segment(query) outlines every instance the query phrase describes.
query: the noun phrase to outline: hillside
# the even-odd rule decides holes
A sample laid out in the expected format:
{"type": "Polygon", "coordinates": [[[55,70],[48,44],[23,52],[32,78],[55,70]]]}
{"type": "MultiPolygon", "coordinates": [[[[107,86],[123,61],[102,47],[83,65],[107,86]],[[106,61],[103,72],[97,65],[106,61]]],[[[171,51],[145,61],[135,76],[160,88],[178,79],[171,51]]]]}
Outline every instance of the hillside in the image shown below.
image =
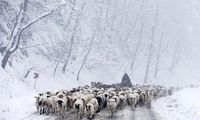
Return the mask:
{"type": "Polygon", "coordinates": [[[1,91],[6,96],[14,97],[25,93],[21,91],[24,91],[32,93],[49,90],[61,89],[74,87],[80,85],[90,84],[91,81],[99,81],[110,84],[120,82],[124,72],[128,73],[133,83],[150,83],[161,84],[167,86],[187,86],[191,84],[199,84],[200,73],[199,64],[200,57],[199,53],[199,39],[200,26],[199,8],[200,4],[198,0],[174,0],[173,2],[166,0],[155,0],[151,1],[145,0],[138,1],[128,0],[97,0],[93,1],[85,0],[34,0],[30,1],[26,0],[2,0],[0,3],[0,58],[2,67],[0,71],[1,91]],[[34,82],[33,75],[36,71],[40,76],[37,80],[36,89],[34,89],[34,82]],[[13,51],[8,60],[5,67],[3,61],[8,51],[13,51]]]}

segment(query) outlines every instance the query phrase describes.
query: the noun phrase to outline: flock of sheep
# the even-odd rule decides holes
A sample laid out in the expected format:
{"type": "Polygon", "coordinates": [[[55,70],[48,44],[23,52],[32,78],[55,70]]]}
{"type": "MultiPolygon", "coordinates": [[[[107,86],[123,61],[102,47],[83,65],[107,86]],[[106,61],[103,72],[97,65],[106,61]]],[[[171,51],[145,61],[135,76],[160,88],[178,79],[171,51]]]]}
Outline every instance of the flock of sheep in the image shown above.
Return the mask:
{"type": "Polygon", "coordinates": [[[57,114],[61,119],[65,117],[65,113],[68,111],[73,111],[74,114],[75,112],[76,119],[80,120],[84,117],[88,118],[86,119],[91,119],[95,118],[96,113],[100,112],[101,110],[106,108],[109,112],[110,113],[110,117],[112,117],[115,112],[115,111],[124,109],[125,105],[129,105],[134,111],[136,107],[141,106],[145,106],[150,109],[152,99],[157,99],[160,97],[166,96],[167,94],[171,94],[172,90],[173,89],[167,89],[164,87],[157,85],[139,85],[132,88],[98,88],[86,86],[82,87],[75,88],[71,90],[62,90],[55,92],[51,92],[41,93],[37,96],[35,97],[36,99],[36,105],[38,113],[43,114],[57,114]]]}

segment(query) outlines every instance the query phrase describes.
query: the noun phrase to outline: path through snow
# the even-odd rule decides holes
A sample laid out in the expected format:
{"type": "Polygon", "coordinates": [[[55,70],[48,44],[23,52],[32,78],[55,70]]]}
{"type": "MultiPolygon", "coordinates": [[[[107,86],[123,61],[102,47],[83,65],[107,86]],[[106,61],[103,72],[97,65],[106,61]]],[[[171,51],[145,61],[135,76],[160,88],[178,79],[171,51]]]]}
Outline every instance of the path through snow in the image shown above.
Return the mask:
{"type": "MultiPolygon", "coordinates": [[[[158,116],[159,115],[156,115],[152,109],[148,109],[145,107],[139,107],[134,111],[128,106],[123,110],[118,110],[111,119],[108,112],[106,109],[102,110],[99,114],[98,113],[94,120],[160,120],[158,116]]],[[[60,120],[57,116],[53,115],[48,116],[46,115],[41,115],[34,113],[32,114],[31,114],[24,119],[23,120],[54,120],[60,120]]],[[[75,115],[69,112],[67,112],[64,119],[62,120],[75,120],[75,115]]],[[[83,120],[86,120],[86,118],[83,118],[83,120]]]]}

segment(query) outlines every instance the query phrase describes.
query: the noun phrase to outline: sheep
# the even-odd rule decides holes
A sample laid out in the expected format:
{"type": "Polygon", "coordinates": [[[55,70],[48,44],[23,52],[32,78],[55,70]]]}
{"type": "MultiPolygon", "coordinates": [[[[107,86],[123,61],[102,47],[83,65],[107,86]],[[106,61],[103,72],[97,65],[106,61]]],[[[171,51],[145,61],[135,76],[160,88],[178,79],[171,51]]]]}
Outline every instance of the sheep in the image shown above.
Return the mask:
{"type": "Polygon", "coordinates": [[[58,111],[59,118],[64,118],[65,107],[65,103],[62,99],[58,99],[57,102],[56,106],[57,104],[57,113],[58,111]]]}
{"type": "Polygon", "coordinates": [[[67,96],[66,98],[65,92],[61,91],[63,92],[58,92],[56,95],[57,98],[62,100],[64,104],[65,110],[67,107],[67,96]]]}
{"type": "Polygon", "coordinates": [[[67,110],[71,110],[69,109],[73,108],[73,102],[74,104],[73,96],[69,95],[67,97],[67,110]]]}
{"type": "Polygon", "coordinates": [[[92,98],[90,101],[90,103],[93,103],[94,105],[95,110],[96,112],[99,106],[98,102],[96,98],[92,98]]]}
{"type": "Polygon", "coordinates": [[[47,98],[43,100],[42,103],[42,104],[44,108],[44,110],[46,113],[48,115],[52,107],[51,100],[50,102],[49,98],[47,98]]]}
{"type": "Polygon", "coordinates": [[[78,99],[82,97],[83,96],[84,96],[86,95],[80,92],[76,92],[72,94],[72,98],[74,102],[78,99]]]}
{"type": "Polygon", "coordinates": [[[63,91],[58,91],[60,92],[56,92],[56,96],[59,98],[63,98],[64,97],[66,93],[63,91]]]}
{"type": "Polygon", "coordinates": [[[66,91],[62,90],[58,91],[55,93],[55,96],[63,95],[64,97],[66,95],[66,91]]]}
{"type": "Polygon", "coordinates": [[[109,97],[109,93],[110,92],[106,91],[103,93],[105,100],[104,107],[107,107],[107,102],[110,98],[109,97]]]}
{"type": "Polygon", "coordinates": [[[102,97],[98,95],[97,97],[96,95],[97,102],[98,100],[99,108],[98,106],[97,112],[100,112],[103,108],[103,101],[102,97]]]}
{"type": "Polygon", "coordinates": [[[35,96],[36,100],[36,102],[35,100],[37,110],[39,113],[40,114],[44,114],[45,112],[44,100],[46,99],[45,95],[43,93],[39,93],[39,96],[35,96]]]}
{"type": "Polygon", "coordinates": [[[97,111],[99,104],[98,106],[98,102],[96,98],[92,98],[87,104],[85,107],[85,114],[88,119],[90,119],[94,118],[95,115],[97,111]]]}
{"type": "Polygon", "coordinates": [[[123,95],[119,95],[119,107],[121,110],[125,107],[126,103],[126,99],[128,99],[123,95]]]}
{"type": "MultiPolygon", "coordinates": [[[[67,107],[68,111],[69,109],[73,108],[73,106],[76,100],[80,99],[82,96],[86,96],[82,93],[78,92],[76,92],[72,93],[72,94],[67,96],[67,107]]],[[[72,109],[72,110],[73,110],[74,109],[72,109]]]]}
{"type": "Polygon", "coordinates": [[[159,97],[165,96],[169,90],[161,86],[139,85],[137,85],[133,88],[117,88],[101,89],[93,87],[94,88],[92,88],[88,86],[75,88],[70,91],[70,92],[66,90],[61,90],[57,92],[50,92],[48,91],[44,93],[40,93],[39,95],[35,97],[35,101],[37,110],[40,114],[44,114],[44,113],[48,114],[52,112],[53,113],[57,112],[59,116],[59,118],[64,118],[65,114],[65,110],[73,110],[70,112],[75,112],[76,116],[79,120],[85,115],[88,119],[93,119],[96,114],[106,107],[111,115],[109,116],[112,117],[114,113],[114,112],[118,110],[118,109],[123,110],[121,109],[125,108],[126,104],[130,105],[133,110],[135,110],[138,105],[142,106],[144,105],[148,108],[150,108],[152,99],[156,99],[159,97]]]}
{"type": "Polygon", "coordinates": [[[104,94],[103,94],[96,96],[96,98],[98,102],[99,106],[97,112],[99,112],[104,108],[106,107],[106,103],[107,101],[104,94]]]}
{"type": "Polygon", "coordinates": [[[138,94],[136,93],[130,93],[128,96],[128,101],[130,106],[131,104],[132,109],[135,110],[137,102],[138,102],[138,96],[137,98],[138,94]]]}
{"type": "Polygon", "coordinates": [[[54,96],[55,96],[55,94],[57,93],[48,91],[45,93],[47,97],[54,96]]]}
{"type": "Polygon", "coordinates": [[[147,108],[150,108],[151,107],[151,103],[153,95],[151,91],[149,89],[147,92],[147,96],[146,100],[147,108]]]}
{"type": "Polygon", "coordinates": [[[139,95],[139,100],[138,103],[139,101],[139,106],[144,106],[145,104],[145,93],[141,92],[139,95]]]}
{"type": "Polygon", "coordinates": [[[156,89],[154,89],[153,92],[153,99],[157,100],[158,98],[159,91],[156,89]]]}
{"type": "Polygon", "coordinates": [[[76,114],[76,118],[79,120],[82,118],[84,111],[83,112],[84,108],[84,100],[83,99],[79,99],[75,101],[74,105],[74,109],[76,114]]]}
{"type": "Polygon", "coordinates": [[[84,106],[93,98],[96,96],[93,94],[88,94],[81,97],[81,100],[82,98],[84,102],[84,106]]]}
{"type": "Polygon", "coordinates": [[[118,94],[114,91],[110,92],[110,95],[109,95],[111,99],[114,95],[115,96],[118,94]]]}
{"type": "Polygon", "coordinates": [[[54,113],[56,112],[57,106],[56,104],[57,98],[56,96],[52,96],[48,98],[52,108],[51,107],[51,112],[54,113]]]}
{"type": "Polygon", "coordinates": [[[37,96],[35,97],[36,99],[36,104],[37,110],[40,114],[44,114],[46,112],[48,115],[50,111],[51,112],[54,113],[56,109],[56,100],[55,96],[50,96],[44,97],[46,96],[39,96],[41,97],[37,96]]]}
{"type": "Polygon", "coordinates": [[[118,106],[120,102],[120,100],[118,96],[113,96],[112,98],[116,101],[117,105],[118,106]]]}
{"type": "Polygon", "coordinates": [[[100,95],[104,93],[102,90],[101,90],[97,92],[97,95],[100,95]]]}
{"type": "Polygon", "coordinates": [[[107,105],[109,112],[111,115],[112,118],[113,116],[113,115],[116,110],[118,104],[117,103],[114,98],[112,98],[107,101],[107,105]]]}
{"type": "Polygon", "coordinates": [[[106,91],[103,93],[106,99],[108,99],[109,95],[109,93],[110,92],[106,91]]]}
{"type": "Polygon", "coordinates": [[[38,114],[39,113],[40,105],[40,101],[41,103],[40,98],[39,96],[35,96],[36,101],[35,102],[38,114]]]}
{"type": "Polygon", "coordinates": [[[123,91],[121,91],[117,94],[120,95],[124,95],[125,97],[126,93],[123,91]]]}

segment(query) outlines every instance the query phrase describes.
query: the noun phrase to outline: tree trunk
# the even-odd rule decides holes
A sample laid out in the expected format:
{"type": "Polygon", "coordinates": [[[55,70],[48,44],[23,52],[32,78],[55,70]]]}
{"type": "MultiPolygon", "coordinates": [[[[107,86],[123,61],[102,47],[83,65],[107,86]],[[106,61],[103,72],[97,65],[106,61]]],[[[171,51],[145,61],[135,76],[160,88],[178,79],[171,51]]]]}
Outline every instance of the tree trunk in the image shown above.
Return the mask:
{"type": "Polygon", "coordinates": [[[10,41],[10,43],[6,47],[3,54],[3,58],[1,62],[1,65],[4,70],[10,57],[19,47],[21,39],[21,36],[24,30],[25,30],[32,25],[45,17],[53,13],[54,11],[52,10],[51,12],[44,15],[29,23],[23,27],[20,25],[22,24],[24,20],[25,14],[27,8],[28,0],[24,0],[24,2],[21,8],[22,9],[24,10],[20,10],[21,12],[17,18],[16,22],[15,25],[14,29],[11,34],[10,41]],[[19,18],[18,18],[21,14],[22,15],[20,20],[19,18]]]}
{"type": "MultiPolygon", "coordinates": [[[[134,70],[133,70],[135,62],[137,57],[138,51],[140,47],[143,37],[144,27],[146,20],[147,11],[146,11],[143,16],[144,16],[143,20],[144,19],[142,23],[141,22],[140,31],[139,39],[137,44],[136,49],[134,53],[130,68],[131,70],[131,76],[132,74],[134,70]]],[[[142,12],[143,8],[145,1],[142,1],[141,6],[140,4],[140,9],[142,12]]],[[[139,18],[139,17],[143,18],[140,16],[138,14],[138,20],[139,18]]],[[[138,21],[135,21],[135,25],[136,23],[138,21]]]]}
{"type": "MultiPolygon", "coordinates": [[[[138,53],[138,50],[139,50],[143,38],[143,28],[144,28],[144,24],[145,24],[145,22],[143,22],[140,29],[140,36],[139,36],[139,40],[137,44],[136,49],[134,53],[133,59],[131,64],[131,71],[133,71],[133,67],[135,62],[135,63],[136,57],[138,53]]],[[[132,72],[131,73],[132,73],[132,72]]]]}
{"type": "Polygon", "coordinates": [[[155,22],[152,26],[151,41],[150,45],[150,49],[147,63],[146,68],[145,76],[144,81],[144,83],[148,83],[148,79],[149,71],[152,59],[153,48],[154,40],[155,32],[158,20],[158,3],[157,6],[155,18],[155,22]]]}
{"type": "Polygon", "coordinates": [[[160,57],[160,53],[163,39],[163,32],[162,30],[161,37],[159,43],[159,48],[156,61],[156,66],[154,74],[154,78],[157,78],[158,70],[160,57]]]}
{"type": "MultiPolygon", "coordinates": [[[[76,38],[74,38],[78,27],[79,25],[80,20],[82,13],[80,12],[77,17],[76,19],[76,23],[73,29],[73,31],[70,41],[70,46],[68,54],[65,62],[62,68],[62,72],[65,73],[66,71],[67,66],[70,59],[73,47],[74,39],[76,38]]],[[[81,11],[83,11],[83,10],[85,3],[83,3],[81,7],[81,11]]]]}
{"type": "Polygon", "coordinates": [[[0,52],[3,56],[4,51],[5,53],[6,48],[7,47],[0,47],[0,52]]]}
{"type": "Polygon", "coordinates": [[[70,46],[69,51],[67,57],[67,58],[64,65],[63,64],[62,72],[65,73],[66,71],[67,66],[71,56],[73,45],[74,39],[73,37],[70,43],[70,46]]]}
{"type": "MultiPolygon", "coordinates": [[[[148,82],[147,78],[148,80],[148,76],[151,62],[152,58],[152,53],[153,45],[154,41],[152,40],[151,39],[150,50],[147,63],[146,68],[145,76],[144,81],[144,83],[147,83],[148,82]]],[[[154,30],[153,29],[153,31],[154,31],[154,30]]],[[[153,32],[152,31],[152,33],[153,33],[153,32]]]]}
{"type": "Polygon", "coordinates": [[[180,44],[178,40],[176,47],[177,46],[175,51],[174,52],[172,60],[171,65],[169,69],[169,71],[172,71],[174,68],[177,63],[178,65],[178,62],[180,58],[180,44]]]}
{"type": "Polygon", "coordinates": [[[83,61],[80,68],[79,69],[78,73],[77,74],[77,80],[79,81],[80,74],[85,64],[90,53],[92,49],[93,43],[95,38],[95,34],[94,34],[91,39],[91,41],[89,45],[89,47],[85,56],[84,57],[83,61]]]}
{"type": "Polygon", "coordinates": [[[18,47],[20,42],[19,39],[20,41],[21,29],[21,24],[22,24],[24,20],[27,7],[28,1],[29,0],[24,0],[24,1],[21,5],[20,10],[16,18],[16,21],[15,21],[13,29],[10,35],[10,41],[6,47],[3,54],[3,58],[1,62],[1,65],[4,70],[10,57],[12,53],[14,53],[18,47]]]}
{"type": "Polygon", "coordinates": [[[1,65],[4,70],[6,66],[9,59],[11,55],[11,52],[9,50],[7,51],[6,52],[2,60],[2,61],[1,65]]]}

